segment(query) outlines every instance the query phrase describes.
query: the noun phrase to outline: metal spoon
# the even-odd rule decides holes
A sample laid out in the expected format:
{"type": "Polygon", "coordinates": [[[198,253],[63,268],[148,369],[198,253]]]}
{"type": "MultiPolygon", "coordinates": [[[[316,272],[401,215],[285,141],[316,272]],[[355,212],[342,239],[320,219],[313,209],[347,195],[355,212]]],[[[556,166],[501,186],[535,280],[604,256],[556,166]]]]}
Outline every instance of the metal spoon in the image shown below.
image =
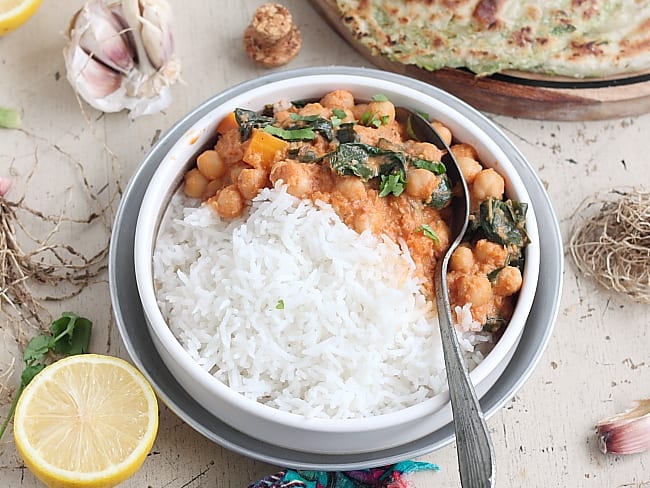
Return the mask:
{"type": "Polygon", "coordinates": [[[458,461],[461,483],[462,488],[484,488],[493,487],[495,482],[495,466],[494,451],[483,413],[463,359],[453,323],[447,285],[447,269],[450,256],[461,241],[468,224],[469,212],[469,195],[468,188],[457,162],[448,146],[429,122],[419,114],[402,107],[396,107],[396,119],[407,124],[408,129],[418,140],[430,142],[446,153],[441,160],[446,165],[447,174],[455,187],[455,194],[451,204],[452,208],[451,235],[454,239],[442,259],[438,261],[434,275],[439,322],[455,429],[458,461]]]}

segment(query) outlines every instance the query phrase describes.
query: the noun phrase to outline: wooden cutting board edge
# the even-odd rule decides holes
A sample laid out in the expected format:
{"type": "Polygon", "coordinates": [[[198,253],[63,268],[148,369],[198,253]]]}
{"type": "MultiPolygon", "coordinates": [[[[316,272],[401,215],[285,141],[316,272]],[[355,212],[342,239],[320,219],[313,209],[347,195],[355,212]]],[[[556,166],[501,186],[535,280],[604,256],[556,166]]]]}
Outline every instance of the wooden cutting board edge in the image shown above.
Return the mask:
{"type": "Polygon", "coordinates": [[[374,55],[356,39],[343,23],[334,0],[310,0],[311,4],[319,14],[340,36],[366,59],[378,68],[411,77],[425,82],[449,92],[477,109],[495,114],[539,120],[576,121],[601,120],[634,116],[650,112],[650,80],[628,84],[612,84],[598,88],[580,87],[578,83],[570,88],[560,88],[530,85],[523,80],[519,83],[516,77],[509,77],[507,81],[493,77],[478,77],[467,71],[456,69],[443,69],[429,72],[414,65],[407,65],[389,60],[387,57],[374,55]]]}

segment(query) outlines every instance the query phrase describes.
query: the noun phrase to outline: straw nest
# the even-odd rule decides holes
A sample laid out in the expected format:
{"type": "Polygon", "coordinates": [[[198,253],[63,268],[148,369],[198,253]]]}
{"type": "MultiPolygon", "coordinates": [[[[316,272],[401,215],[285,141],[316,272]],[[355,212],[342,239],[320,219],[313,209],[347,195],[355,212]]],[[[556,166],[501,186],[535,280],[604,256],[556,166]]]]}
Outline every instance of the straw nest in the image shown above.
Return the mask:
{"type": "Polygon", "coordinates": [[[576,216],[581,219],[573,226],[569,243],[569,249],[576,267],[585,275],[593,279],[605,288],[618,292],[637,302],[650,304],[650,193],[642,189],[634,188],[614,189],[603,195],[596,195],[584,201],[576,211],[576,216]]]}

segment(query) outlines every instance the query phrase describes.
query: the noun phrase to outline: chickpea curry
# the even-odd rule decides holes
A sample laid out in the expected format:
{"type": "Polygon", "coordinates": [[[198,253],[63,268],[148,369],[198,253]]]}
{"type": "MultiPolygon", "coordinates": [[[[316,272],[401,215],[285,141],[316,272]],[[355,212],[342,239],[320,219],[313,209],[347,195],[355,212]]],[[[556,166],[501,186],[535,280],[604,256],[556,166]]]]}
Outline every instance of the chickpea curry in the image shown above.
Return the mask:
{"type": "MultiPolygon", "coordinates": [[[[320,200],[330,204],[343,221],[357,232],[369,231],[378,236],[384,235],[409,249],[426,296],[435,303],[433,276],[436,262],[449,246],[450,203],[454,191],[441,159],[443,152],[431,143],[416,140],[406,125],[395,120],[395,107],[384,95],[377,95],[367,102],[358,102],[348,90],[334,90],[315,102],[292,102],[289,106],[269,105],[260,113],[240,108],[226,116],[217,127],[218,138],[215,147],[198,155],[196,166],[185,174],[184,191],[187,196],[202,199],[222,218],[231,219],[239,216],[260,190],[282,180],[290,194],[303,199],[320,200]]],[[[496,332],[507,324],[512,315],[517,294],[522,285],[523,251],[528,242],[525,226],[526,204],[504,199],[505,180],[494,169],[482,167],[476,149],[468,144],[456,141],[450,129],[433,120],[435,127],[457,159],[470,191],[472,216],[464,240],[451,257],[448,275],[449,294],[452,307],[470,304],[473,318],[485,331],[496,332]]]]}

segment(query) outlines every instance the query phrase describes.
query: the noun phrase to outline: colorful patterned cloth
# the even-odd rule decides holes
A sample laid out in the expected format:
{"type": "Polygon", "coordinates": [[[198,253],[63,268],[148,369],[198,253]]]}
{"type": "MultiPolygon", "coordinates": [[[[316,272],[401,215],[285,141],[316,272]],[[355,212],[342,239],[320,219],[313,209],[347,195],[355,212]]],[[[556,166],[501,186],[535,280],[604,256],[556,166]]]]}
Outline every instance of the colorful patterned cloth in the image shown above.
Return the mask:
{"type": "Polygon", "coordinates": [[[418,471],[429,470],[437,471],[441,468],[434,464],[422,462],[405,461],[396,464],[384,467],[352,471],[340,472],[313,471],[286,469],[251,484],[248,488],[411,488],[410,484],[404,475],[418,471]]]}

